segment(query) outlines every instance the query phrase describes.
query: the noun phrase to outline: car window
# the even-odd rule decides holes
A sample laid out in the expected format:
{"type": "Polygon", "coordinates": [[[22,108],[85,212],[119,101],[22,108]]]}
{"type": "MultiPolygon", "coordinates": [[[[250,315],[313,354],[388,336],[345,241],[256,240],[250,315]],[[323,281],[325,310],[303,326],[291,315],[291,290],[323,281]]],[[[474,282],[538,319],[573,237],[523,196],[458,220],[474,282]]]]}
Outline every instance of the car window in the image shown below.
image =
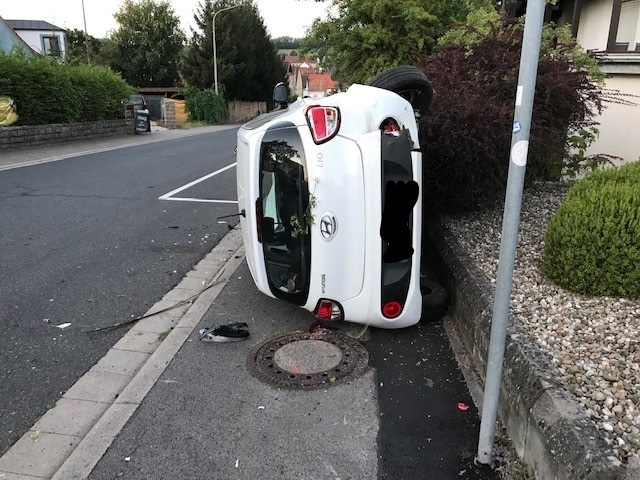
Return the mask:
{"type": "Polygon", "coordinates": [[[260,188],[262,204],[262,239],[266,270],[270,288],[275,296],[301,305],[305,303],[308,293],[310,266],[310,234],[304,220],[309,208],[309,193],[306,168],[300,138],[295,128],[286,128],[266,133],[263,140],[261,150],[261,169],[260,188]]]}

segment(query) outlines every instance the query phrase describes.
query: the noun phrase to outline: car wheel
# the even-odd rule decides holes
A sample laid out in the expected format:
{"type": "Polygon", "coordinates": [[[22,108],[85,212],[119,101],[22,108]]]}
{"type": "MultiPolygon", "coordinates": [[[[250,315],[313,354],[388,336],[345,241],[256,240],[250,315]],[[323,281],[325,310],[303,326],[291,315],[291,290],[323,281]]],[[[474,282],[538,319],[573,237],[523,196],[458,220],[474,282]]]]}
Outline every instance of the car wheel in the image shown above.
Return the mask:
{"type": "Polygon", "coordinates": [[[437,283],[428,279],[424,278],[421,279],[422,309],[421,322],[428,322],[438,319],[444,315],[447,307],[447,292],[445,288],[437,283]]]}
{"type": "Polygon", "coordinates": [[[371,86],[391,91],[406,99],[413,106],[414,110],[421,116],[426,114],[430,106],[433,94],[433,89],[426,75],[417,67],[405,65],[391,68],[378,74],[370,83],[371,86]]]}

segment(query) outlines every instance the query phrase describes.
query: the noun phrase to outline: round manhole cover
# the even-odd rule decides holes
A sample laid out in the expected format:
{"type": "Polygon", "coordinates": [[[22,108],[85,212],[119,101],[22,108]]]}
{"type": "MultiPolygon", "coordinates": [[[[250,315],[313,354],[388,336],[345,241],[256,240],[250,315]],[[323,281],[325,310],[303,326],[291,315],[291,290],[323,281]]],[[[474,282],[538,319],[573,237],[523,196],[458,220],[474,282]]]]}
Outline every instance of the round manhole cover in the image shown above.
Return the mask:
{"type": "Polygon", "coordinates": [[[307,332],[297,332],[282,334],[268,339],[255,346],[251,351],[248,360],[249,370],[253,376],[266,383],[283,388],[296,389],[308,389],[321,388],[345,382],[362,375],[368,368],[368,352],[360,342],[344,334],[332,331],[322,330],[311,333],[307,332]]]}

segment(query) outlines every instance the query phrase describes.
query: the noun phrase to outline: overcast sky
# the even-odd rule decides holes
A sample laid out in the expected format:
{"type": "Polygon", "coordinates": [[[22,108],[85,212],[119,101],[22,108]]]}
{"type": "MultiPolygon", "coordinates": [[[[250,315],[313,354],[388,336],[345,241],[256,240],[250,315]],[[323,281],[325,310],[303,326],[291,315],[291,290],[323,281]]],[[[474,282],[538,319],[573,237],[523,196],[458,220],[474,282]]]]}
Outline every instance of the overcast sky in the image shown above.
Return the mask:
{"type": "MultiPolygon", "coordinates": [[[[274,38],[283,36],[302,37],[315,18],[325,16],[325,12],[330,2],[316,2],[312,0],[254,0],[270,34],[274,38]]],[[[71,29],[75,28],[84,30],[82,8],[82,0],[0,0],[0,16],[5,19],[34,20],[43,20],[62,28],[71,29]]],[[[119,8],[123,2],[122,0],[84,0],[87,30],[90,35],[99,38],[105,37],[109,31],[117,28],[113,15],[119,8]]],[[[190,36],[190,26],[194,26],[193,17],[194,11],[199,4],[199,0],[168,0],[181,20],[182,29],[190,36]]],[[[220,21],[222,14],[217,17],[216,24],[220,21]]]]}

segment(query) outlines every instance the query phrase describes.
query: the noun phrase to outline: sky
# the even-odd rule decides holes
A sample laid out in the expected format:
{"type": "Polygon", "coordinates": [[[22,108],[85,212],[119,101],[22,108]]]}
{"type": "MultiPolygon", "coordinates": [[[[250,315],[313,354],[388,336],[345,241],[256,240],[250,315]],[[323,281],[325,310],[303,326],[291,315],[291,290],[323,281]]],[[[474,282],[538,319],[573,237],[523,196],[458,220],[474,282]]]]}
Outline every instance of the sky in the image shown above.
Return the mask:
{"type": "MultiPolygon", "coordinates": [[[[316,17],[324,17],[329,2],[316,2],[312,0],[253,0],[257,5],[269,33],[274,38],[285,36],[297,38],[303,37],[306,30],[316,17]]],[[[65,29],[84,29],[82,0],[0,0],[0,16],[5,19],[20,20],[43,20],[65,29]]],[[[83,0],[88,34],[97,38],[104,38],[110,30],[114,30],[117,26],[113,16],[123,2],[122,0],[83,0]]],[[[190,37],[190,27],[194,25],[193,14],[200,2],[199,0],[168,0],[181,21],[182,28],[190,37]]],[[[220,22],[221,13],[217,18],[216,23],[220,22]]]]}

